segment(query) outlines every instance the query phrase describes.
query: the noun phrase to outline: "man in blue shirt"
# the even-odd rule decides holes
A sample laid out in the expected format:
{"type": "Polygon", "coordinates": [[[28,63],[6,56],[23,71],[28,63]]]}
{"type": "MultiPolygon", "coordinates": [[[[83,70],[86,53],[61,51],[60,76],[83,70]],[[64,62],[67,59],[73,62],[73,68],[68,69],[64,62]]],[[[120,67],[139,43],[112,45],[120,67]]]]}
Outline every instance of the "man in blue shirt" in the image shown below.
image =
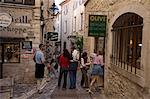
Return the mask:
{"type": "Polygon", "coordinates": [[[45,60],[44,53],[43,53],[45,46],[42,44],[40,44],[39,47],[40,50],[36,51],[35,56],[35,63],[36,61],[35,70],[35,77],[37,80],[37,85],[38,93],[42,93],[42,87],[44,80],[43,82],[44,74],[45,60]]]}

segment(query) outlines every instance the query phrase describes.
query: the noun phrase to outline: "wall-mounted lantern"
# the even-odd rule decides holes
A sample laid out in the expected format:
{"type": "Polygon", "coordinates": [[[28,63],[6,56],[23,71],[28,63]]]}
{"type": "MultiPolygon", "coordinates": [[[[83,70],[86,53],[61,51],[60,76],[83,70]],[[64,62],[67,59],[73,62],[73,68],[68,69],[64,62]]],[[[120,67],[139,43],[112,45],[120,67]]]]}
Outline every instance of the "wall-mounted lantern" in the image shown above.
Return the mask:
{"type": "Polygon", "coordinates": [[[49,12],[52,17],[53,20],[54,17],[55,16],[59,13],[59,9],[55,3],[53,3],[51,7],[50,7],[48,11],[49,11],[49,12]]]}

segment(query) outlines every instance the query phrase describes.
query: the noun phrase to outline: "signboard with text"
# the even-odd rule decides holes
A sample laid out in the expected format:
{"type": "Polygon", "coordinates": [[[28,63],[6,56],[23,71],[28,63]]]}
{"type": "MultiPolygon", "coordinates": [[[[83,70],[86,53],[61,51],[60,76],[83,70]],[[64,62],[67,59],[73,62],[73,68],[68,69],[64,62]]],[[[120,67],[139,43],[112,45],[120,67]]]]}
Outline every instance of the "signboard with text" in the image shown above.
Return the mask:
{"type": "Polygon", "coordinates": [[[13,8],[7,7],[1,7],[0,10],[1,10],[0,15],[0,36],[3,37],[9,37],[7,38],[11,37],[18,38],[23,38],[25,37],[24,32],[26,35],[26,33],[28,34],[25,36],[30,37],[30,35],[28,35],[29,34],[28,31],[31,31],[32,26],[31,28],[32,23],[31,23],[33,19],[33,10],[31,9],[22,8],[22,9],[14,7],[13,8]]]}
{"type": "Polygon", "coordinates": [[[56,32],[48,32],[47,35],[47,40],[54,41],[58,41],[58,33],[56,32]]]}
{"type": "Polygon", "coordinates": [[[22,49],[29,49],[27,50],[32,49],[32,41],[26,41],[22,42],[22,49]]]}
{"type": "Polygon", "coordinates": [[[12,17],[7,13],[0,13],[0,26],[3,27],[7,27],[11,24],[12,20],[12,17]]]}
{"type": "Polygon", "coordinates": [[[88,32],[88,36],[100,37],[104,37],[106,32],[107,17],[106,15],[89,15],[89,23],[88,32]]]}

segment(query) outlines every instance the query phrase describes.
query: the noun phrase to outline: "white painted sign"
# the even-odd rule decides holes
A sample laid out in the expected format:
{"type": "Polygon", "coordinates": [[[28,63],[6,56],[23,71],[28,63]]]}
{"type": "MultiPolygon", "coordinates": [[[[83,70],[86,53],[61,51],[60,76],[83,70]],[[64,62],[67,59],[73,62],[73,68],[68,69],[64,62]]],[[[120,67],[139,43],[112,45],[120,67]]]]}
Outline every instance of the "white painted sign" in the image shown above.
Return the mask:
{"type": "Polygon", "coordinates": [[[5,13],[0,13],[0,26],[4,27],[8,27],[12,22],[12,18],[9,14],[5,13]]]}

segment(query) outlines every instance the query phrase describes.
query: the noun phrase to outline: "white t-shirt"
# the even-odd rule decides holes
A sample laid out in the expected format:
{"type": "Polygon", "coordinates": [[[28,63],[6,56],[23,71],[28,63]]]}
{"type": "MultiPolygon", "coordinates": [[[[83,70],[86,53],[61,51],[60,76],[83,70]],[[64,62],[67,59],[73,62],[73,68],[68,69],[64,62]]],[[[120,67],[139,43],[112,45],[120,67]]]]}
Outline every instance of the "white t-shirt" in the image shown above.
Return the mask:
{"type": "Polygon", "coordinates": [[[79,59],[79,52],[75,49],[72,53],[73,61],[78,61],[79,59]]]}

